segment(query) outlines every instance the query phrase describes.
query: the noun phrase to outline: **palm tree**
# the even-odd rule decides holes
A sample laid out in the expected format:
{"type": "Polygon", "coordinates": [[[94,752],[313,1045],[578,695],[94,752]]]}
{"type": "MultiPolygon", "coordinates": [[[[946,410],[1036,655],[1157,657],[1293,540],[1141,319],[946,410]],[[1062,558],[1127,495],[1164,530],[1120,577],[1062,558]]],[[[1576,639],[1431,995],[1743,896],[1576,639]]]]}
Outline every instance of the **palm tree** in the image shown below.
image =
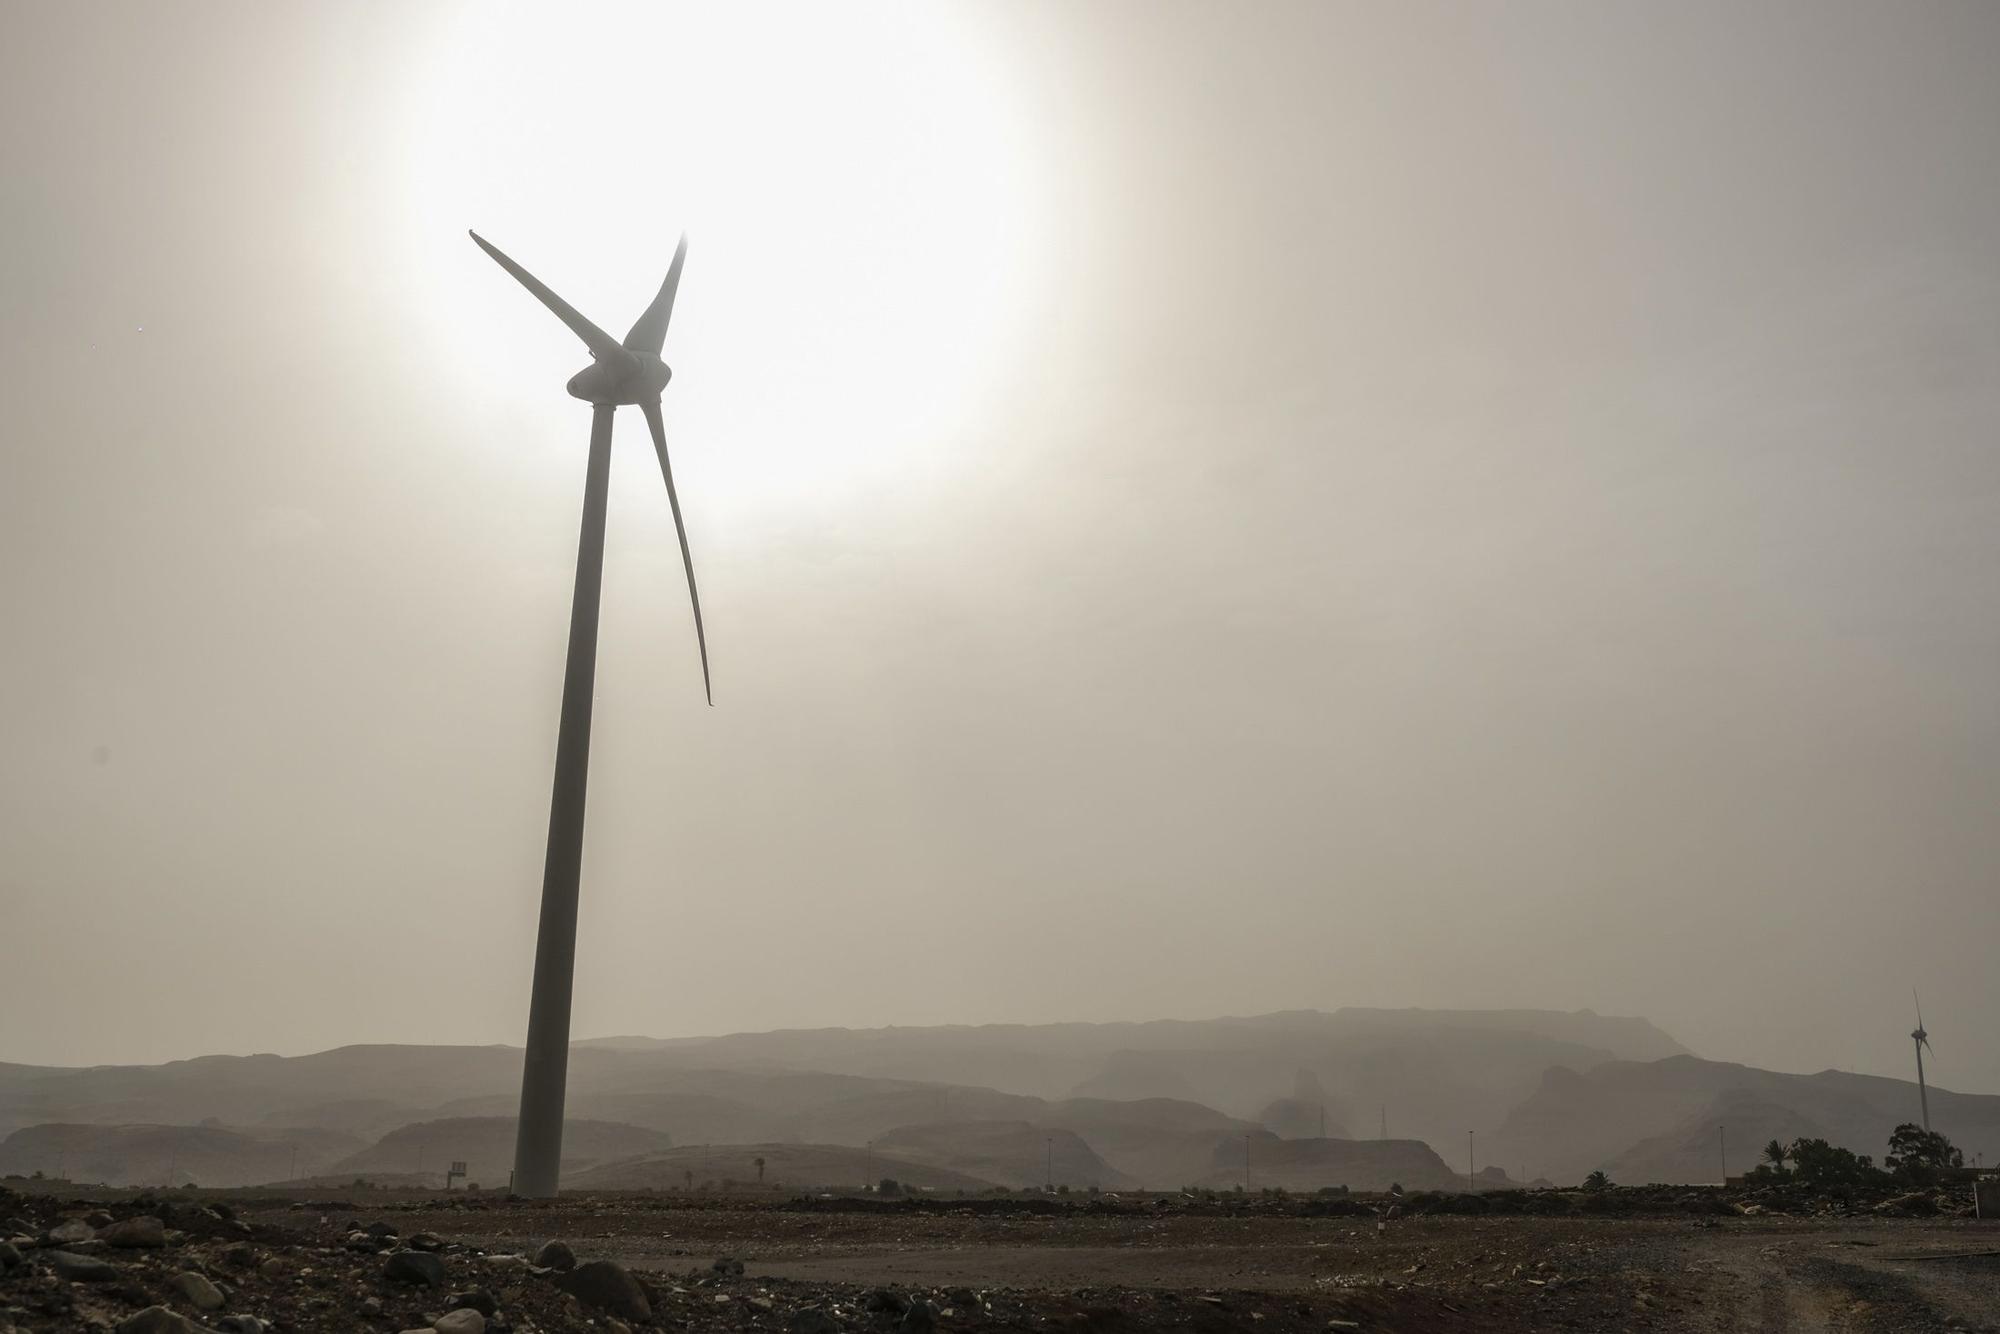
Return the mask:
{"type": "Polygon", "coordinates": [[[752,1160],[757,1170],[759,1185],[763,1184],[766,1164],[766,1159],[762,1156],[758,1156],[752,1160]]]}
{"type": "Polygon", "coordinates": [[[1786,1146],[1774,1138],[1767,1143],[1763,1150],[1763,1157],[1775,1170],[1783,1171],[1788,1154],[1786,1146]]]}

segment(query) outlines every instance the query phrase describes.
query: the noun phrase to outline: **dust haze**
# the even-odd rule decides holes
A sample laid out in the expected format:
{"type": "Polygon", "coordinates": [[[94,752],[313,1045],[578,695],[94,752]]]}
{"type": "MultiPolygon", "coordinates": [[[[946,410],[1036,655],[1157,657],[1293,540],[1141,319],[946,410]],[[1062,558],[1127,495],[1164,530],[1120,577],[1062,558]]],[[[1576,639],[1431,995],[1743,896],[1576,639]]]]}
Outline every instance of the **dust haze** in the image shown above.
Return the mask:
{"type": "MultiPolygon", "coordinates": [[[[667,427],[701,580],[717,707],[704,707],[671,523],[642,434],[620,433],[612,489],[574,1032],[665,1038],[803,1028],[1187,1019],[1366,1006],[1637,1015],[1710,1061],[1909,1077],[1912,987],[1937,1047],[1930,1078],[1959,1093],[2000,1092],[1992,929],[2000,802],[2000,165],[2000,9],[1969,4],[1005,5],[805,11],[288,5],[25,4],[0,15],[0,343],[6,358],[0,453],[0,1059],[58,1067],[383,1043],[518,1044],[526,1005],[588,414],[556,393],[577,352],[462,236],[475,225],[609,327],[636,316],[684,227],[693,245],[674,325],[667,427]],[[640,25],[607,54],[591,23],[640,25]]],[[[924,1072],[1060,1103],[1077,1082],[1022,1087],[969,1070],[924,1072]]],[[[1251,1102],[1216,1113],[1255,1122],[1293,1074],[1282,1061],[1251,1102]]],[[[511,1076],[484,1072],[473,1116],[505,1113],[511,1076]]],[[[384,1133],[389,1121],[338,1127],[329,1162],[384,1133]]]]}

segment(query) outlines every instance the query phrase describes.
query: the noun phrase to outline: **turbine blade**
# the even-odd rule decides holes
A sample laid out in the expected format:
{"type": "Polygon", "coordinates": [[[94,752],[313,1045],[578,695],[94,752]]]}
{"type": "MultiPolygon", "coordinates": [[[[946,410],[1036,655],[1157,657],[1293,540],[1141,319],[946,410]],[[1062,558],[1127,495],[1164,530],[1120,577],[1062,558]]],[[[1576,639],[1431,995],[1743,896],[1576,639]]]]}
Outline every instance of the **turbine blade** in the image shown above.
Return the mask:
{"type": "Polygon", "coordinates": [[[623,346],[630,351],[649,353],[657,357],[662,349],[687,251],[687,237],[683,233],[661,288],[651,304],[627,334],[623,346]]]}
{"type": "Polygon", "coordinates": [[[712,708],[712,689],[699,596],[688,542],[669,461],[660,406],[657,400],[642,405],[660,463],[672,511],[688,584],[704,680],[705,697],[712,708]]]}
{"type": "Polygon", "coordinates": [[[632,360],[622,347],[608,334],[589,321],[545,285],[476,233],[469,231],[469,235],[487,253],[584,341],[594,357],[602,360],[608,357],[616,364],[627,364],[632,360]]]}
{"type": "Polygon", "coordinates": [[[1921,1015],[1921,1009],[1920,998],[1914,988],[1913,991],[1913,1000],[1917,1014],[1917,1026],[1919,1030],[1923,1030],[1923,1023],[1921,1015]]]}

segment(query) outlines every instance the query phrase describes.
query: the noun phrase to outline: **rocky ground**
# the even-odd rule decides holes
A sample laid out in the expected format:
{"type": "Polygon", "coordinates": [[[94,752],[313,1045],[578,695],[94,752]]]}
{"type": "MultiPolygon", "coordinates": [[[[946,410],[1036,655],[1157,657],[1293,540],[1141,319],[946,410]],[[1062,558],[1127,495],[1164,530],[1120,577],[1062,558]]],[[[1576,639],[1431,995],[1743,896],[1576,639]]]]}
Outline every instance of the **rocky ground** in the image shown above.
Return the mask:
{"type": "Polygon", "coordinates": [[[257,1192],[0,1192],[0,1334],[69,1329],[155,1334],[437,1330],[437,1334],[616,1333],[647,1329],[924,1334],[1000,1330],[1702,1330],[2000,1330],[2000,1226],[1966,1218],[1952,1195],[1853,1197],[1656,1190],[1392,1199],[1237,1197],[1059,1201],[1045,1198],[887,1201],[818,1197],[759,1203],[670,1195],[570,1196],[548,1203],[463,1195],[292,1200],[257,1192]]]}

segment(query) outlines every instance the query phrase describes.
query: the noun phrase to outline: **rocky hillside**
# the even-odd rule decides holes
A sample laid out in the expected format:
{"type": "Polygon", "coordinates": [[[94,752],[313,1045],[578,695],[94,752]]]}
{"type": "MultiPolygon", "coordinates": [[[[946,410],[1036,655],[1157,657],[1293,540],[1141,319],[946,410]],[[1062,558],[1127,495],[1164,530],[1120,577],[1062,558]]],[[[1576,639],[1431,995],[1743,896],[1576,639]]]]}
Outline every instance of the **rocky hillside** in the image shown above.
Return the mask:
{"type": "MultiPolygon", "coordinates": [[[[467,1181],[457,1183],[500,1187],[508,1182],[514,1159],[517,1117],[453,1117],[417,1122],[387,1134],[376,1143],[334,1164],[325,1175],[339,1177],[418,1179],[441,1186],[449,1163],[458,1159],[467,1162],[467,1181]]],[[[564,1125],[562,1168],[565,1177],[616,1160],[663,1151],[672,1146],[671,1137],[663,1132],[621,1123],[569,1118],[564,1125]]]]}
{"type": "Polygon", "coordinates": [[[775,1192],[797,1192],[829,1188],[852,1189],[891,1178],[914,1190],[979,1193],[999,1183],[946,1168],[860,1147],[817,1144],[747,1144],[693,1145],[602,1165],[565,1177],[566,1190],[702,1189],[743,1192],[760,1188],[775,1192]],[[761,1178],[756,1160],[764,1159],[761,1178]]]}
{"type": "Polygon", "coordinates": [[[1050,1184],[1119,1190],[1137,1187],[1138,1181],[1108,1165],[1076,1131],[1020,1121],[1006,1121],[904,1127],[890,1132],[874,1141],[875,1150],[911,1161],[943,1167],[1009,1187],[1026,1188],[1050,1184]]]}
{"type": "MultiPolygon", "coordinates": [[[[1880,1159],[1894,1125],[1919,1119],[1919,1097],[1915,1082],[1829,1071],[1800,1076],[1685,1056],[1649,1063],[1611,1062],[1583,1073],[1562,1067],[1548,1071],[1541,1087],[1506,1119],[1492,1151],[1497,1160],[1519,1162],[1562,1183],[1601,1167],[1616,1181],[1710,1182],[1720,1175],[1718,1126],[1727,1127],[1732,1171],[1743,1171],[1766,1140],[1811,1134],[1880,1159]]],[[[1931,1126],[1951,1137],[1968,1156],[2000,1157],[2000,1097],[1930,1089],[1931,1126]]]]}
{"type": "MultiPolygon", "coordinates": [[[[1345,1186],[1351,1190],[1380,1191],[1398,1184],[1409,1190],[1463,1190],[1465,1175],[1453,1171],[1426,1142],[1414,1140],[1355,1140],[1328,1138],[1283,1139],[1265,1132],[1232,1138],[1215,1146],[1205,1172],[1189,1179],[1192,1185],[1227,1190],[1246,1183],[1254,1190],[1278,1186],[1290,1191],[1314,1192],[1323,1188],[1345,1186]]],[[[1482,1190],[1507,1185],[1505,1179],[1480,1182],[1482,1190]]]]}

